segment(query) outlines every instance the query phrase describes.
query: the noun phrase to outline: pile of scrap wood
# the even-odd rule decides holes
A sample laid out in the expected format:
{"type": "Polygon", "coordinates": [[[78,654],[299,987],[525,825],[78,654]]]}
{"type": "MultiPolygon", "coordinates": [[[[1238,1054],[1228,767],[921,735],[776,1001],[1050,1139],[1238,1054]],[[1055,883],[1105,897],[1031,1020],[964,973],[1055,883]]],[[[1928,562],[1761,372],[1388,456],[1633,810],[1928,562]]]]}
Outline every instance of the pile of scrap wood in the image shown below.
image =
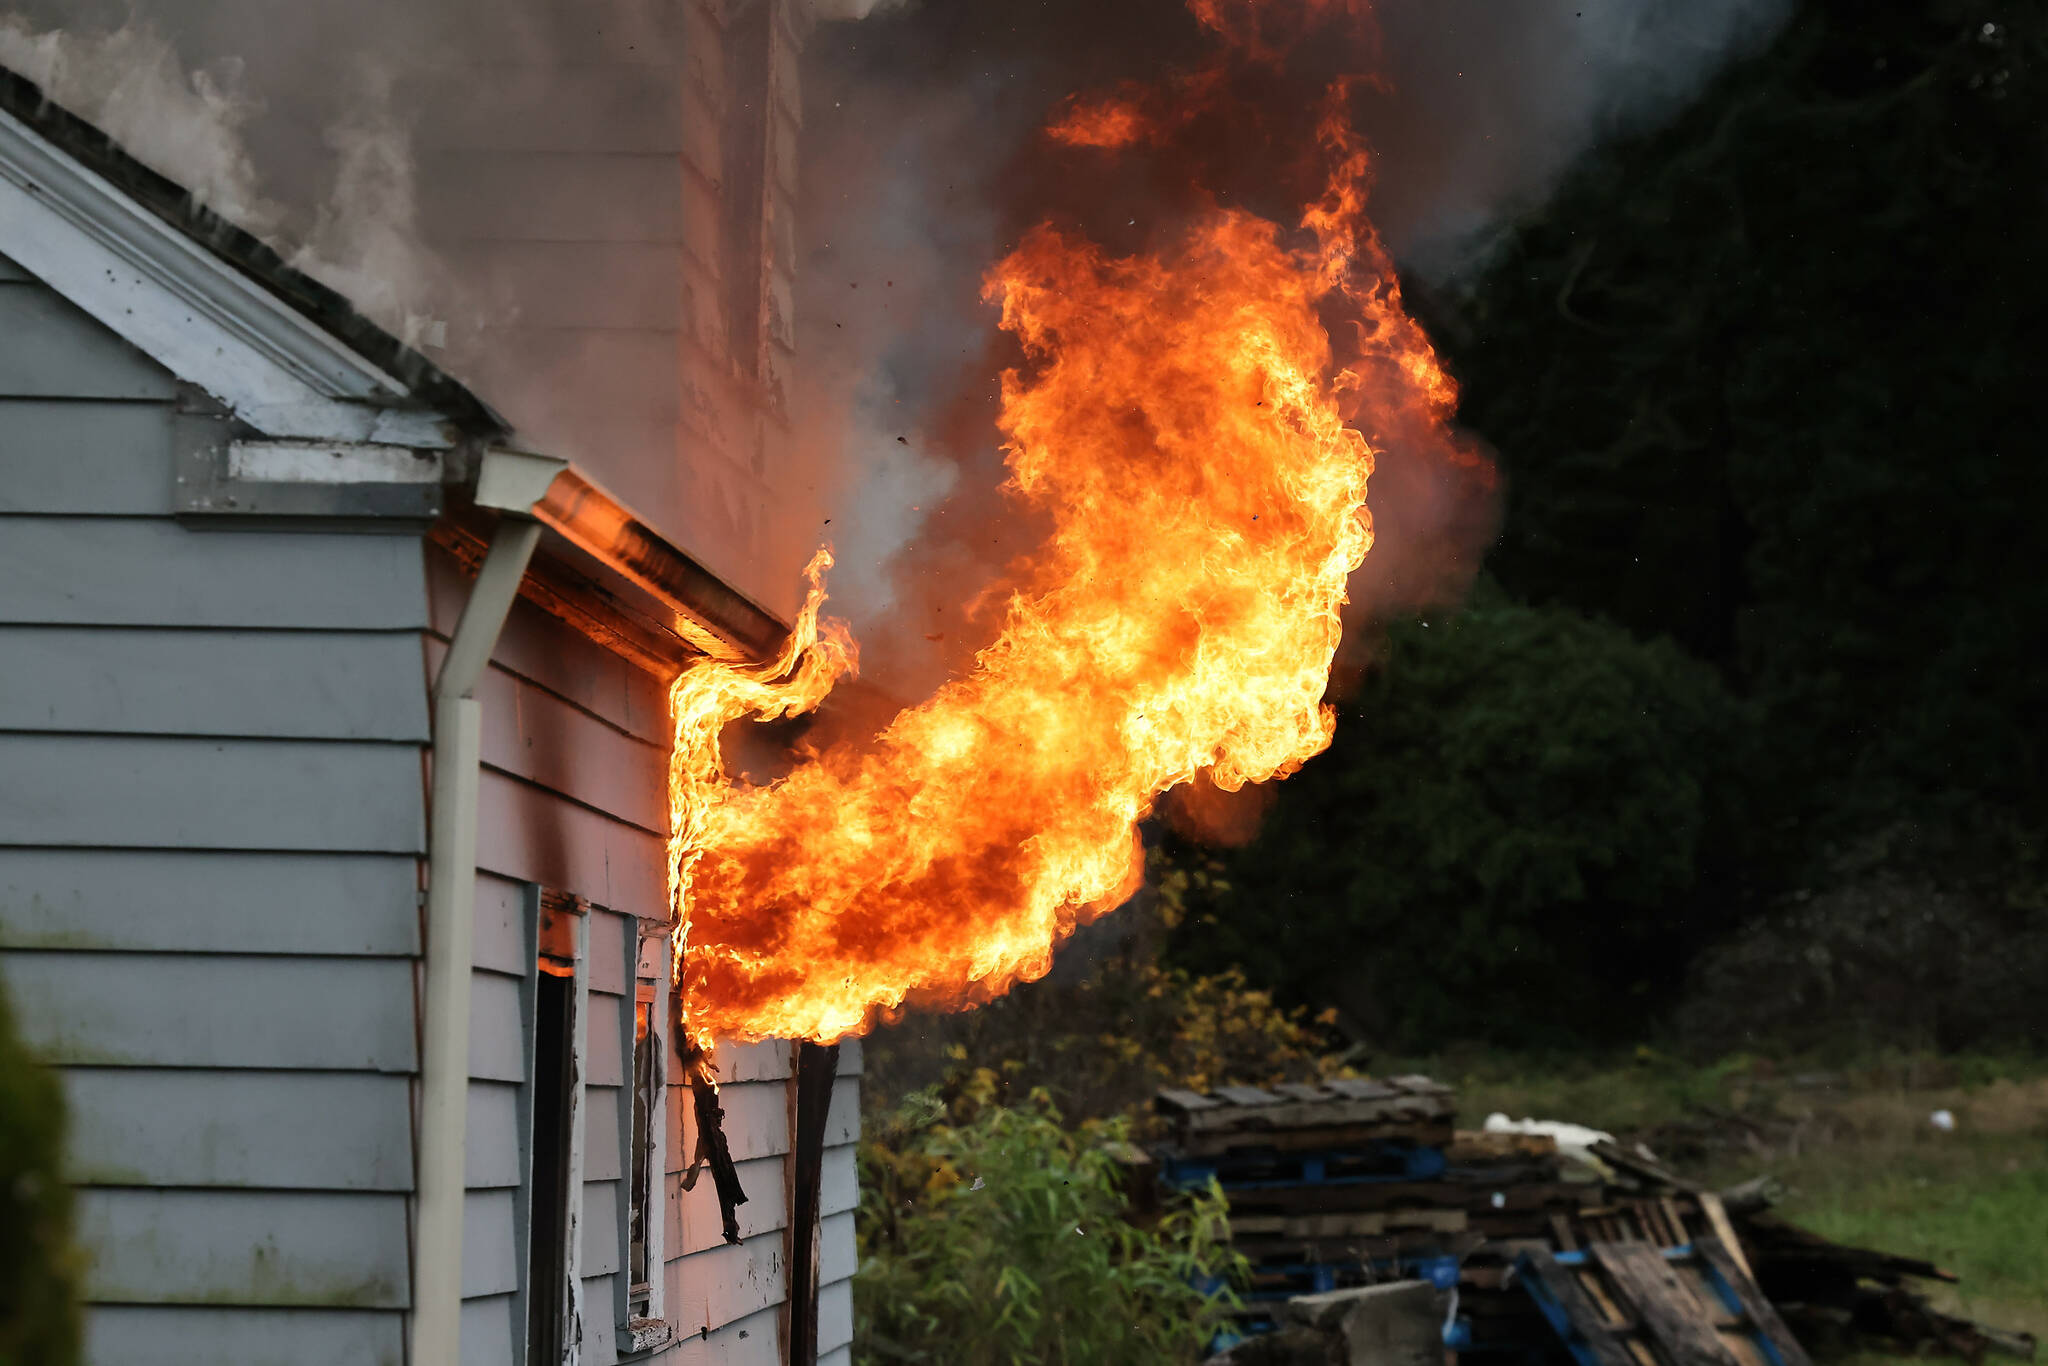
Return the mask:
{"type": "Polygon", "coordinates": [[[1938,1313],[1909,1282],[1955,1279],[1932,1265],[1834,1244],[1776,1219],[1759,1187],[1744,1188],[1733,1204],[1672,1173],[1645,1151],[1603,1141],[1569,1157],[1546,1135],[1456,1131],[1452,1091],[1425,1077],[1160,1094],[1156,1102],[1171,1136],[1144,1156],[1137,1184],[1183,1189],[1217,1183],[1229,1199],[1233,1245],[1251,1264],[1238,1335],[1268,1333],[1282,1322],[1289,1299],[1408,1277],[1429,1282],[1445,1296],[1444,1342],[1463,1356],[1568,1357],[1591,1366],[1805,1366],[1805,1348],[1869,1345],[1953,1351],[1975,1362],[1989,1351],[2031,1358],[2035,1343],[1938,1313]]]}

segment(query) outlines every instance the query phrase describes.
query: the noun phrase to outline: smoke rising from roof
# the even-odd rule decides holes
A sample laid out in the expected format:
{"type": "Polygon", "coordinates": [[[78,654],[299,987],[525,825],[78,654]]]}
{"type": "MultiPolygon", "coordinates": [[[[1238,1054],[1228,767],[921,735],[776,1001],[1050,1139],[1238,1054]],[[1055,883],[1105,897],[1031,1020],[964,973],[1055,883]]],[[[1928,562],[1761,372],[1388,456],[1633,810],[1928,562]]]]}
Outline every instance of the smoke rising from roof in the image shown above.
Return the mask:
{"type": "MultiPolygon", "coordinates": [[[[0,26],[0,57],[412,341],[448,346],[441,358],[541,443],[581,459],[712,565],[775,608],[789,610],[803,559],[820,538],[838,544],[833,608],[851,616],[882,681],[910,693],[955,667],[978,645],[977,592],[1036,537],[998,495],[994,378],[1004,358],[980,292],[982,272],[1045,212],[1078,216],[1111,247],[1138,245],[1179,213],[1171,176],[1052,177],[1032,149],[1048,114],[1067,98],[1188,65],[1206,42],[1183,0],[819,0],[804,62],[796,319],[787,422],[760,430],[642,342],[678,331],[692,277],[673,260],[695,229],[670,187],[709,102],[702,15],[748,11],[743,0],[300,0],[21,0],[0,26]],[[717,440],[672,436],[694,419],[717,440]]],[[[1587,145],[1671,111],[1727,60],[1768,36],[1790,0],[1388,0],[1359,53],[1321,54],[1333,70],[1370,51],[1383,85],[1358,96],[1354,112],[1376,153],[1375,216],[1398,260],[1426,280],[1454,281],[1484,255],[1490,230],[1534,203],[1587,145]]],[[[1363,610],[1393,610],[1458,592],[1491,527],[1484,499],[1400,462],[1385,457],[1372,488],[1381,541],[1353,586],[1363,610]]],[[[1286,152],[1249,141],[1231,150],[1253,165],[1286,152]]]]}

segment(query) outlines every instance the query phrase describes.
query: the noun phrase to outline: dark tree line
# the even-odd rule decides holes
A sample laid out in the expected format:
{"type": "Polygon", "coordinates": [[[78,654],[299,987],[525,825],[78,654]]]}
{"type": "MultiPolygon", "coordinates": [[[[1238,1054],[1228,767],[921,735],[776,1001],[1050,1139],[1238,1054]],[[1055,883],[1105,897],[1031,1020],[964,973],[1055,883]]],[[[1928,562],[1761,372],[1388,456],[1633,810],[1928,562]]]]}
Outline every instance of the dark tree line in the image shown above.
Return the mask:
{"type": "MultiPolygon", "coordinates": [[[[1365,688],[1345,701],[1336,747],[1283,786],[1261,836],[1243,851],[1175,850],[1202,874],[1175,952],[1199,967],[1234,960],[1301,1001],[1338,1003],[1364,1032],[1409,1043],[1448,1036],[1583,1037],[1671,1022],[1683,997],[1742,961],[1752,979],[1780,958],[1785,999],[1835,999],[1849,954],[1814,937],[1854,940],[1875,974],[1907,970],[1888,925],[1919,897],[1985,948],[1926,991],[1958,991],[2048,933],[2036,841],[2048,808],[2048,563],[2041,426],[2048,349],[2048,6],[1940,0],[1809,0],[1764,52],[1727,72],[1668,127],[1599,150],[1500,244],[1474,279],[1426,304],[1427,317],[1463,387],[1462,420],[1497,448],[1506,486],[1503,530],[1470,608],[1390,628],[1365,688]],[[1794,912],[1817,896],[1839,913],[1794,912]]],[[[2040,1035],[2048,1011],[1969,1013],[1974,1034],[2040,1035]]]]}

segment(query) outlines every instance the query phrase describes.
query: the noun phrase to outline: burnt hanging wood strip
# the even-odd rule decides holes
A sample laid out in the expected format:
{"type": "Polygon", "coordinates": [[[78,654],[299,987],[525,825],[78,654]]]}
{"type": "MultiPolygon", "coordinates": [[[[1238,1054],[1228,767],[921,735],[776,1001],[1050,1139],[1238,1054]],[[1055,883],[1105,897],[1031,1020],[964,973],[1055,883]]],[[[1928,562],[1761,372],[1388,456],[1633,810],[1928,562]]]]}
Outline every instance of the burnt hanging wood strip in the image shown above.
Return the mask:
{"type": "MultiPolygon", "coordinates": [[[[709,1165],[720,1206],[724,1241],[729,1244],[740,1243],[736,1207],[747,1202],[723,1128],[723,1112],[708,1055],[692,1049],[685,1056],[685,1076],[692,1090],[697,1142],[691,1165],[681,1181],[684,1191],[693,1189],[703,1167],[709,1165]]],[[[685,1037],[679,1028],[677,1037],[685,1037]]]]}
{"type": "Polygon", "coordinates": [[[794,1061],[794,1104],[792,1193],[790,1228],[789,1359],[791,1366],[814,1366],[817,1357],[818,1233],[823,1154],[839,1053],[838,1044],[826,1046],[806,1041],[799,1044],[794,1061]]]}

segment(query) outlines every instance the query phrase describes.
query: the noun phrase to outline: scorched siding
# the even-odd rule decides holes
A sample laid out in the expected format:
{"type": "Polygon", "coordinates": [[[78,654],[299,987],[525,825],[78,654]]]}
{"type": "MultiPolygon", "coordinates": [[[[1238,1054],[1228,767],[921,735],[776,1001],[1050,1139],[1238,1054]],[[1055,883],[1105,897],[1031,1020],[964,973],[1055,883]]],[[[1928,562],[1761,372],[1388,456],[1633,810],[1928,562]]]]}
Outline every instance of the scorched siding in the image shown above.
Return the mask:
{"type": "MultiPolygon", "coordinates": [[[[581,1363],[598,1366],[614,1361],[630,1126],[631,954],[636,919],[665,920],[666,680],[629,663],[523,601],[515,606],[478,694],[484,701],[484,795],[474,976],[469,1183],[472,1210],[509,1164],[523,1171],[529,1146],[519,1107],[486,1099],[486,1088],[527,1086],[530,1053],[515,1030],[529,996],[532,952],[519,897],[535,884],[583,897],[591,903],[585,1053],[584,1182],[580,1247],[585,1316],[581,1363]]],[[[769,1042],[720,1050],[727,1135],[750,1201],[738,1209],[742,1245],[726,1246],[711,1180],[680,1188],[697,1136],[687,1090],[672,1085],[667,1094],[664,1183],[665,1318],[676,1327],[677,1341],[651,1358],[663,1364],[784,1362],[780,1324],[787,1292],[787,1210],[791,1045],[769,1042]]],[[[851,1211],[856,1200],[851,1145],[857,1127],[858,1044],[843,1049],[826,1153],[823,1198],[821,1354],[850,1341],[851,1211]]],[[[474,1363],[505,1360],[488,1354],[523,1326],[518,1295],[502,1293],[479,1269],[503,1259],[473,1212],[466,1256],[465,1359],[474,1363]]],[[[452,560],[430,551],[431,661],[454,625],[466,586],[452,560]]]]}
{"type": "Polygon", "coordinates": [[[410,1272],[406,1213],[412,1175],[409,1075],[417,1065],[413,1011],[426,713],[418,649],[427,603],[418,535],[195,531],[170,516],[181,387],[128,344],[0,257],[0,708],[0,968],[28,1038],[64,1070],[81,1232],[88,1254],[88,1360],[105,1363],[400,1362],[410,1272]]]}

